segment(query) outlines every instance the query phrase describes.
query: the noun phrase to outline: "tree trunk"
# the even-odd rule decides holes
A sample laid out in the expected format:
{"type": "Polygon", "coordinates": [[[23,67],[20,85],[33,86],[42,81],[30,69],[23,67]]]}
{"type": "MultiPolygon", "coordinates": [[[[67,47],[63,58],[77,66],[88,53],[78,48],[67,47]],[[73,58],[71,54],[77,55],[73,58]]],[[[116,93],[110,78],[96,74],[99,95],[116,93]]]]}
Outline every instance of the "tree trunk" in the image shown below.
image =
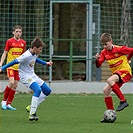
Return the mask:
{"type": "Polygon", "coordinates": [[[131,9],[131,0],[123,0],[122,7],[122,13],[121,28],[121,38],[120,39],[122,40],[123,44],[128,46],[129,42],[130,33],[131,21],[130,11],[131,9]]]}

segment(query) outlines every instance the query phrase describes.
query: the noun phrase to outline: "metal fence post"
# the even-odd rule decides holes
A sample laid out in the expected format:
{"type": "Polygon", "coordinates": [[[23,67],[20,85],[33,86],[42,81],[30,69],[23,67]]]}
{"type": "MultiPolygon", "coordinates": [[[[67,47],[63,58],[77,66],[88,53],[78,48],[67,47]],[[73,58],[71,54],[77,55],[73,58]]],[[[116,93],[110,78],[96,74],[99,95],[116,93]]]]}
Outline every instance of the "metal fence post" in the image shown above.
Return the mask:
{"type": "Polygon", "coordinates": [[[71,39],[70,44],[70,60],[69,73],[69,80],[72,80],[72,75],[73,63],[73,41],[71,39]]]}

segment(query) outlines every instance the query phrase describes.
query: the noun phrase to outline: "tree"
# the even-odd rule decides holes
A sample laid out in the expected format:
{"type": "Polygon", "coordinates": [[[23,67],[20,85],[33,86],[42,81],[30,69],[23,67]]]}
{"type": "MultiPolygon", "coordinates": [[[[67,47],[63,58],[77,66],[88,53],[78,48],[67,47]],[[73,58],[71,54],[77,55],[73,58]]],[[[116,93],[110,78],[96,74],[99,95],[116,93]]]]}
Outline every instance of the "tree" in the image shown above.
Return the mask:
{"type": "Polygon", "coordinates": [[[131,8],[131,0],[123,0],[122,7],[122,11],[121,26],[121,35],[120,39],[121,39],[124,45],[128,45],[129,43],[130,34],[131,22],[131,18],[130,14],[131,8]]]}

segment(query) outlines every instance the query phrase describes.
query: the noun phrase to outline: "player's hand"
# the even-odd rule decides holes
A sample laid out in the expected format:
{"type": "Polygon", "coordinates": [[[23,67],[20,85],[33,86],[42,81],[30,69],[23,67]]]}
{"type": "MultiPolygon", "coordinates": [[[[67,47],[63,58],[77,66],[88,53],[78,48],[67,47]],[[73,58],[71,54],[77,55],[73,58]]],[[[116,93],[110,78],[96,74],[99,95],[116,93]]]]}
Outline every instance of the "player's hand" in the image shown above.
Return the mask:
{"type": "Polygon", "coordinates": [[[95,57],[97,61],[100,57],[100,54],[98,52],[95,56],[95,57]]]}
{"type": "Polygon", "coordinates": [[[50,61],[49,63],[48,61],[46,65],[48,66],[52,66],[53,64],[54,63],[50,61]]]}
{"type": "Polygon", "coordinates": [[[128,60],[129,65],[131,62],[131,60],[128,60]]]}

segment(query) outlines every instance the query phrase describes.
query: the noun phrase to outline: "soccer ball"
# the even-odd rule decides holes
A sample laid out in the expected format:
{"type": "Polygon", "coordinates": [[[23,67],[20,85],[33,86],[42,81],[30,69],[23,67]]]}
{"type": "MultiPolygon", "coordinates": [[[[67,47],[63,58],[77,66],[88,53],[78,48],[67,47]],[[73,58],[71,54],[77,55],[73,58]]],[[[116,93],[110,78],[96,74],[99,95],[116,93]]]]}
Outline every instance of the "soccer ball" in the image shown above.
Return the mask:
{"type": "Polygon", "coordinates": [[[104,113],[104,121],[105,119],[107,123],[111,123],[115,122],[116,118],[116,112],[113,110],[106,110],[104,113]]]}

